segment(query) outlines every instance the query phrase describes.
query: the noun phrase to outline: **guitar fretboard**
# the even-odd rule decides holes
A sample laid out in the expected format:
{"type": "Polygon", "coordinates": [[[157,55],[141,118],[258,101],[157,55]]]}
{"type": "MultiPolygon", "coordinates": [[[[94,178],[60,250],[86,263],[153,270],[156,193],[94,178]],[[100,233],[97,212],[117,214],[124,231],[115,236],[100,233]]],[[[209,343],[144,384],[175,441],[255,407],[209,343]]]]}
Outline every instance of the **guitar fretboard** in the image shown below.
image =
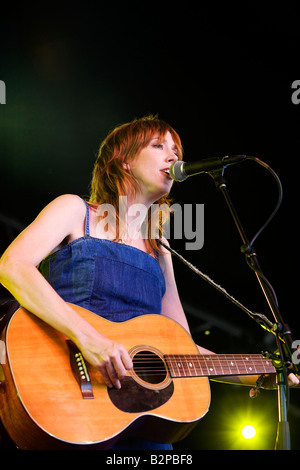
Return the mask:
{"type": "Polygon", "coordinates": [[[217,355],[196,355],[165,355],[164,358],[168,366],[171,377],[188,377],[211,376],[240,375],[247,375],[269,373],[274,373],[275,369],[271,360],[265,358],[258,354],[244,355],[231,354],[217,355]]]}

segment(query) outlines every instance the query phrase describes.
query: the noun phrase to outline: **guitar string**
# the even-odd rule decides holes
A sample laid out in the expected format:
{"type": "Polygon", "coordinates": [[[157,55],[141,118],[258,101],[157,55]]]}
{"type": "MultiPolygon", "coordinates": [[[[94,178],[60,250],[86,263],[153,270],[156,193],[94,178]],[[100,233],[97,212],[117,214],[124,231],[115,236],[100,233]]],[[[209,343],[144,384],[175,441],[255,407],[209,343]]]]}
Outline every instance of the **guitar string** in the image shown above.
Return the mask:
{"type": "MultiPolygon", "coordinates": [[[[255,365],[259,366],[260,365],[264,365],[268,366],[269,364],[263,362],[253,361],[236,361],[232,364],[242,365],[246,365],[245,366],[249,364],[250,366],[254,364],[255,365]]],[[[183,365],[189,363],[189,364],[193,362],[194,361],[188,360],[184,361],[168,360],[166,362],[169,364],[179,364],[179,363],[183,365]]],[[[218,367],[219,365],[226,366],[227,363],[228,365],[228,361],[223,361],[216,364],[215,362],[214,364],[210,363],[210,367],[218,367]]],[[[134,361],[134,364],[140,363],[144,364],[148,362],[150,364],[155,364],[155,361],[149,360],[143,360],[139,361],[134,361]]],[[[203,361],[196,361],[198,362],[194,362],[194,364],[207,364],[207,362],[203,361]]],[[[159,361],[156,361],[157,364],[161,364],[163,362],[159,361]]]]}
{"type": "MultiPolygon", "coordinates": [[[[218,360],[219,364],[206,363],[204,359],[210,359],[212,358],[202,355],[180,355],[184,357],[184,361],[174,358],[174,355],[168,355],[167,364],[171,369],[177,368],[178,373],[191,375],[196,372],[205,375],[210,375],[217,374],[217,370],[220,369],[219,373],[230,375],[233,374],[232,369],[234,366],[238,372],[242,371],[242,373],[253,373],[257,372],[255,367],[259,367],[261,372],[262,365],[265,369],[270,364],[267,364],[265,359],[259,355],[252,355],[250,362],[248,356],[236,355],[233,364],[229,365],[228,360],[232,361],[232,357],[214,358],[218,360]],[[192,363],[194,358],[198,363],[192,363]]],[[[149,354],[146,353],[134,359],[134,371],[136,372],[155,375],[155,374],[160,375],[167,372],[168,370],[160,357],[154,358],[149,354]],[[137,364],[142,362],[142,367],[137,364]]]]}
{"type": "Polygon", "coordinates": [[[267,364],[268,360],[259,355],[242,356],[234,355],[232,357],[227,355],[219,355],[216,357],[213,355],[199,355],[195,354],[187,355],[182,355],[166,354],[163,358],[157,357],[153,357],[152,354],[144,354],[137,357],[133,357],[133,361],[138,362],[144,362],[145,360],[151,362],[160,362],[164,361],[170,362],[174,361],[176,362],[183,361],[181,362],[190,361],[194,361],[198,362],[209,361],[214,363],[219,362],[237,362],[252,363],[254,362],[258,364],[267,364]]]}

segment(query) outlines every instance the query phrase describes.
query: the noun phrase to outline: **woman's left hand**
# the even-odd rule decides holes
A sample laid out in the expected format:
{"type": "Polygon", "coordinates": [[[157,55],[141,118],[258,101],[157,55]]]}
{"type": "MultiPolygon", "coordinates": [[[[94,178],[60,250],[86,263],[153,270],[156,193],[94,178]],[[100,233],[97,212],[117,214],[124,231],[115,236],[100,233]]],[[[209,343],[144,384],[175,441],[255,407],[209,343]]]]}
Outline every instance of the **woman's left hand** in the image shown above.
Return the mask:
{"type": "Polygon", "coordinates": [[[290,373],[288,376],[288,383],[291,388],[300,388],[300,379],[299,375],[295,375],[294,373],[290,373]]]}

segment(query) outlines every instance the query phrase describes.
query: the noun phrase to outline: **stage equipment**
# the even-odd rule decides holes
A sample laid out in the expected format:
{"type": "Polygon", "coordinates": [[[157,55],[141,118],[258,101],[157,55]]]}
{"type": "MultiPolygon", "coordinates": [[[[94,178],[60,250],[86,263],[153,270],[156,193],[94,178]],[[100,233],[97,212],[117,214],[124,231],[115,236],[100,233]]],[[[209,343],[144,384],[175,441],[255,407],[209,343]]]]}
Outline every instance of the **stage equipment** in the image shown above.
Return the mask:
{"type": "Polygon", "coordinates": [[[288,368],[293,364],[293,372],[299,374],[300,366],[291,360],[296,351],[289,326],[285,323],[280,312],[276,294],[271,284],[263,273],[253,246],[254,242],[274,217],[281,205],[283,192],[281,182],[278,176],[270,166],[258,158],[252,156],[238,155],[214,159],[206,159],[201,162],[187,163],[180,161],[173,163],[170,168],[169,174],[175,180],[180,182],[185,181],[187,177],[204,172],[209,174],[213,179],[218,190],[222,193],[242,241],[241,251],[245,256],[246,263],[254,272],[273,316],[274,322],[261,314],[252,312],[227,293],[225,289],[218,285],[172,249],[169,250],[195,272],[212,285],[265,329],[276,336],[276,342],[278,350],[277,354],[263,353],[266,357],[271,357],[276,370],[277,380],[278,406],[278,423],[275,450],[290,450],[291,445],[289,424],[287,418],[287,414],[289,399],[288,368]],[[236,211],[227,189],[227,182],[224,176],[225,169],[228,165],[248,160],[253,161],[268,170],[276,180],[279,193],[276,206],[267,220],[250,241],[247,236],[236,211]]]}

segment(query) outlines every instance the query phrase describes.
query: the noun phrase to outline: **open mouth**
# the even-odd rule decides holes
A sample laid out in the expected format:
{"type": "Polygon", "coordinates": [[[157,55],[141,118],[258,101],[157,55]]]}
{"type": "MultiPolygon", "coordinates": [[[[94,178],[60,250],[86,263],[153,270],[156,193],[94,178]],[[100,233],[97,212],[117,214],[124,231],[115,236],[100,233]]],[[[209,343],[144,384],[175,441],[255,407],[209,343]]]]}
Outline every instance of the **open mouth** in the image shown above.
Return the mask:
{"type": "Polygon", "coordinates": [[[169,174],[169,169],[164,169],[160,171],[163,173],[170,178],[171,178],[169,174]]]}

